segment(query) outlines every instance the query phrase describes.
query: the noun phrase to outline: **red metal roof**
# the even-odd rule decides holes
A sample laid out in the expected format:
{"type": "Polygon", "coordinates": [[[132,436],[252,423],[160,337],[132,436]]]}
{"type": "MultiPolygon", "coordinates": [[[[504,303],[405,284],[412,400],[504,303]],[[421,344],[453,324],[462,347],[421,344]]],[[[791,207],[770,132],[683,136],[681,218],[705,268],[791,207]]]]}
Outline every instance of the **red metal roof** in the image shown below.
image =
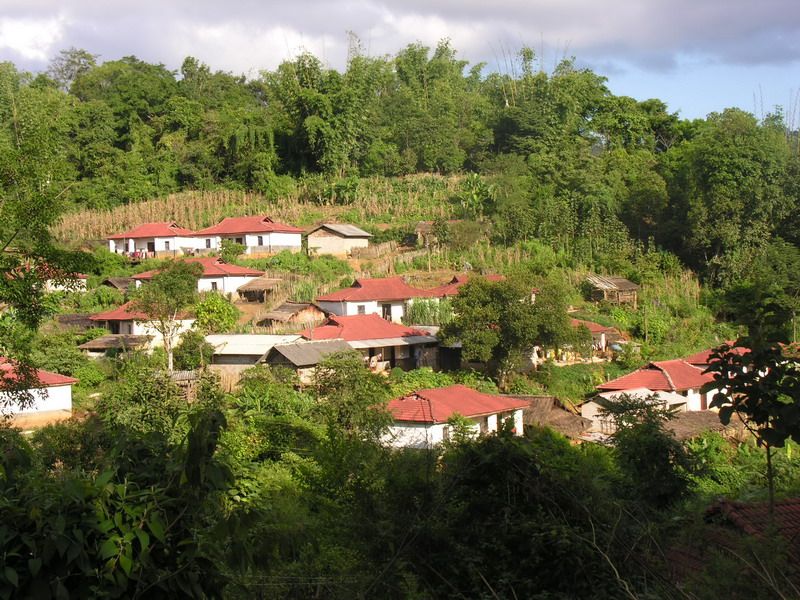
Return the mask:
{"type": "MultiPolygon", "coordinates": [[[[190,263],[198,263],[202,265],[203,269],[202,277],[248,276],[260,276],[264,274],[262,271],[236,265],[232,265],[224,262],[221,258],[213,257],[192,257],[193,258],[178,259],[190,263]]],[[[152,278],[158,271],[157,269],[144,272],[133,276],[133,279],[140,280],[147,280],[152,278]]]]}
{"type": "MultiPolygon", "coordinates": [[[[461,274],[453,277],[449,283],[439,286],[428,291],[431,296],[438,297],[446,297],[458,295],[460,288],[470,280],[471,276],[470,274],[461,274]]],[[[505,280],[504,275],[494,274],[481,276],[490,282],[496,282],[505,280]]]]}
{"type": "Polygon", "coordinates": [[[577,328],[581,326],[585,326],[592,334],[596,334],[603,333],[611,331],[615,331],[614,328],[609,327],[593,322],[585,320],[571,318],[570,321],[572,327],[577,328]]]}
{"type": "Polygon", "coordinates": [[[272,232],[285,233],[303,233],[302,229],[286,224],[274,222],[269,216],[257,215],[255,216],[233,217],[224,218],[220,223],[195,232],[195,236],[214,235],[228,235],[254,233],[268,233],[272,232]]]}
{"type": "Polygon", "coordinates": [[[89,316],[89,320],[101,322],[104,321],[127,321],[131,320],[144,321],[150,320],[143,312],[132,310],[132,305],[133,301],[129,301],[124,304],[114,309],[89,316]]]}
{"type": "Polygon", "coordinates": [[[529,401],[482,393],[462,385],[454,385],[443,388],[424,389],[390,401],[388,408],[396,421],[431,423],[445,423],[455,412],[467,417],[474,417],[521,409],[528,406],[529,401]]]}
{"type": "Polygon", "coordinates": [[[393,277],[365,279],[357,279],[352,286],[317,298],[317,301],[351,302],[368,301],[394,301],[405,300],[410,298],[431,297],[431,290],[425,290],[413,287],[407,284],[401,276],[393,277]]]}
{"type": "Polygon", "coordinates": [[[129,231],[109,236],[107,239],[134,239],[163,237],[187,237],[195,235],[192,231],[179,226],[173,221],[168,222],[156,222],[143,224],[129,231]]]}
{"type": "Polygon", "coordinates": [[[408,337],[413,336],[428,336],[428,333],[398,324],[390,322],[375,314],[368,315],[342,316],[332,316],[324,324],[300,333],[304,338],[313,340],[340,339],[347,341],[354,341],[408,337]]]}
{"type": "Polygon", "coordinates": [[[713,380],[715,375],[708,373],[703,373],[703,369],[694,366],[680,359],[666,361],[652,362],[646,367],[597,386],[597,389],[605,391],[621,391],[639,388],[645,388],[655,391],[684,391],[690,389],[698,389],[704,384],[713,380]]]}
{"type": "MultiPolygon", "coordinates": [[[[687,363],[697,366],[706,366],[710,364],[710,356],[714,349],[712,348],[697,353],[683,359],[687,363]]],[[[732,347],[731,350],[736,354],[743,355],[750,351],[748,348],[740,347],[732,347]]],[[[733,346],[734,341],[723,342],[729,346],[733,346]]]]}
{"type": "MultiPolygon", "coordinates": [[[[51,387],[69,385],[77,383],[78,379],[47,371],[36,369],[36,375],[41,385],[36,387],[51,387]]],[[[0,357],[0,379],[10,383],[18,382],[18,377],[14,362],[4,357],[0,357]]]]}

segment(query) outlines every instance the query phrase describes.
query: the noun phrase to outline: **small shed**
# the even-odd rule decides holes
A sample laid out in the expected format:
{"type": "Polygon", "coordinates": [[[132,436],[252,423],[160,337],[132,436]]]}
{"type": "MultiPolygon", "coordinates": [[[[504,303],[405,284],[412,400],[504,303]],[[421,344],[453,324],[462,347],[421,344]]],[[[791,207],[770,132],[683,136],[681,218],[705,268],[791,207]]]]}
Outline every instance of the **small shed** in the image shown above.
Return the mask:
{"type": "Polygon", "coordinates": [[[638,293],[640,286],[622,277],[612,276],[588,275],[585,280],[591,290],[590,296],[592,300],[609,302],[615,304],[631,304],[635,310],[638,305],[638,293]]]}
{"type": "Polygon", "coordinates": [[[336,339],[337,340],[311,341],[300,341],[288,344],[282,344],[273,346],[261,361],[271,366],[283,366],[295,370],[302,384],[308,384],[311,380],[313,370],[320,362],[333,353],[340,352],[353,351],[345,341],[336,339]]]}
{"type": "Polygon", "coordinates": [[[309,231],[307,236],[309,252],[320,254],[328,254],[336,256],[348,256],[355,249],[368,247],[371,234],[354,225],[348,224],[321,224],[309,231]]]}
{"type": "Polygon", "coordinates": [[[282,283],[283,279],[271,278],[264,276],[254,279],[240,286],[237,291],[239,298],[247,302],[252,302],[265,303],[266,301],[278,287],[282,283]]]}
{"type": "Polygon", "coordinates": [[[289,326],[295,324],[302,325],[317,324],[325,320],[329,314],[321,309],[316,304],[307,302],[285,302],[262,316],[256,324],[261,327],[274,327],[289,326]]]}

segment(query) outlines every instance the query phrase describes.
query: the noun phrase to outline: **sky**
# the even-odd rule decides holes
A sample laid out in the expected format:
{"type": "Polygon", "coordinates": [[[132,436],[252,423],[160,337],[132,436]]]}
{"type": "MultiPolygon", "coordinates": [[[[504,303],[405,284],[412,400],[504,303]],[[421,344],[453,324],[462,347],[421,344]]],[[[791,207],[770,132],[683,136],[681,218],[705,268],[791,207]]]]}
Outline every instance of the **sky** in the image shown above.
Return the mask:
{"type": "Polygon", "coordinates": [[[574,56],[578,64],[606,77],[611,92],[640,99],[661,98],[684,118],[698,118],[734,105],[762,117],[781,105],[791,126],[800,122],[800,0],[285,0],[281,2],[255,0],[0,0],[0,61],[10,60],[23,70],[42,71],[61,48],[78,47],[100,55],[100,62],[130,55],[178,70],[185,56],[194,56],[215,69],[256,77],[261,69],[271,69],[304,50],[312,52],[332,68],[342,69],[346,63],[351,31],[359,38],[363,51],[372,56],[391,55],[414,41],[434,47],[440,39],[449,38],[460,57],[473,63],[486,62],[488,70],[511,72],[510,58],[524,45],[534,49],[544,69],[549,70],[562,58],[574,56]]]}

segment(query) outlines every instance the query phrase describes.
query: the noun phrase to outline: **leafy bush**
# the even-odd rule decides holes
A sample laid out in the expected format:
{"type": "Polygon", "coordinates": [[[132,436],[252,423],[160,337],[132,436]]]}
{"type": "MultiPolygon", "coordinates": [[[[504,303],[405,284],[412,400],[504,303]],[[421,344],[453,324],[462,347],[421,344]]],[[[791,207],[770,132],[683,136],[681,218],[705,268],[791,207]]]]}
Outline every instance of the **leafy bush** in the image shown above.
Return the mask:
{"type": "Polygon", "coordinates": [[[208,292],[203,294],[193,308],[196,318],[194,326],[197,330],[205,334],[226,332],[234,328],[240,315],[239,310],[226,298],[222,294],[215,292],[208,292]]]}

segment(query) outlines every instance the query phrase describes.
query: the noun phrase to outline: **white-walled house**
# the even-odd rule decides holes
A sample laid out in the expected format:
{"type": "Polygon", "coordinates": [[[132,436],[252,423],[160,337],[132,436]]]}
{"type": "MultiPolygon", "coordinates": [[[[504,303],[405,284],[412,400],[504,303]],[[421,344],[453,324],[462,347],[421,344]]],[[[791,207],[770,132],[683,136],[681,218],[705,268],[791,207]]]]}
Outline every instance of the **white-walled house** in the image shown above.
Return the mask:
{"type": "Polygon", "coordinates": [[[259,216],[229,217],[224,219],[219,223],[210,227],[196,231],[194,235],[197,249],[203,251],[213,251],[219,249],[223,240],[228,240],[244,245],[246,254],[271,254],[286,250],[297,252],[301,251],[303,230],[293,226],[273,221],[269,216],[259,216]]]}
{"type": "Polygon", "coordinates": [[[87,282],[88,276],[81,273],[70,273],[62,276],[46,280],[45,285],[45,290],[49,292],[85,292],[87,289],[87,282]]]}
{"type": "MultiPolygon", "coordinates": [[[[641,399],[652,398],[663,406],[679,412],[687,412],[687,398],[678,392],[664,391],[655,391],[645,388],[636,388],[623,391],[611,391],[599,393],[597,398],[609,402],[618,401],[620,396],[625,395],[635,399],[641,399]]],[[[590,431],[612,434],[616,429],[612,418],[605,414],[602,409],[602,405],[594,399],[583,403],[580,407],[582,417],[591,421],[590,431]]]]}
{"type": "MultiPolygon", "coordinates": [[[[132,300],[117,308],[90,316],[90,320],[96,323],[100,327],[104,327],[114,334],[132,336],[150,336],[149,348],[164,346],[164,338],[156,329],[152,321],[143,313],[135,310],[132,306],[132,300]]],[[[173,342],[173,348],[179,341],[181,336],[193,326],[195,319],[184,313],[177,321],[177,326],[173,342]]]]}
{"type": "Polygon", "coordinates": [[[354,249],[368,248],[371,234],[353,225],[347,224],[335,224],[328,223],[319,225],[308,232],[307,236],[309,253],[320,255],[327,254],[338,256],[349,256],[354,249]]]}
{"type": "Polygon", "coordinates": [[[196,249],[197,242],[192,231],[181,227],[173,221],[161,222],[145,223],[131,230],[108,237],[109,249],[112,253],[122,254],[136,258],[141,258],[165,256],[178,256],[196,249]]]}
{"type": "Polygon", "coordinates": [[[394,421],[383,441],[394,447],[429,448],[449,439],[452,432],[447,421],[457,413],[473,422],[471,428],[475,435],[497,432],[508,418],[513,420],[515,435],[523,435],[523,411],[528,405],[528,401],[509,397],[482,393],[462,385],[453,385],[444,388],[424,389],[390,401],[388,408],[394,421]]]}
{"type": "MultiPolygon", "coordinates": [[[[236,265],[231,265],[216,257],[193,257],[180,260],[190,263],[199,263],[204,270],[198,280],[198,292],[215,291],[225,294],[233,294],[240,287],[263,275],[262,271],[236,265]]],[[[137,288],[152,278],[159,270],[151,270],[132,276],[137,288]]]]}
{"type": "Polygon", "coordinates": [[[382,278],[367,278],[357,279],[352,286],[317,298],[317,304],[323,310],[338,316],[348,316],[376,314],[389,321],[400,322],[404,316],[407,305],[417,298],[431,298],[431,291],[416,288],[407,284],[401,276],[382,278]]]}
{"type": "Polygon", "coordinates": [[[708,402],[714,393],[705,394],[700,391],[703,385],[714,380],[713,374],[704,373],[702,369],[692,365],[681,359],[675,359],[666,361],[652,362],[645,367],[623,376],[597,386],[598,390],[602,392],[626,392],[643,388],[654,391],[676,392],[686,399],[686,410],[691,411],[708,410],[708,402]]]}
{"type": "MultiPolygon", "coordinates": [[[[15,426],[25,427],[29,422],[37,424],[42,424],[68,418],[72,415],[72,386],[79,381],[74,378],[42,370],[35,370],[37,382],[24,390],[30,397],[32,401],[31,405],[22,406],[18,403],[14,393],[6,391],[0,391],[0,405],[6,413],[11,415],[15,426]]],[[[0,378],[12,386],[19,383],[17,367],[13,361],[0,356],[0,378]]]]}

